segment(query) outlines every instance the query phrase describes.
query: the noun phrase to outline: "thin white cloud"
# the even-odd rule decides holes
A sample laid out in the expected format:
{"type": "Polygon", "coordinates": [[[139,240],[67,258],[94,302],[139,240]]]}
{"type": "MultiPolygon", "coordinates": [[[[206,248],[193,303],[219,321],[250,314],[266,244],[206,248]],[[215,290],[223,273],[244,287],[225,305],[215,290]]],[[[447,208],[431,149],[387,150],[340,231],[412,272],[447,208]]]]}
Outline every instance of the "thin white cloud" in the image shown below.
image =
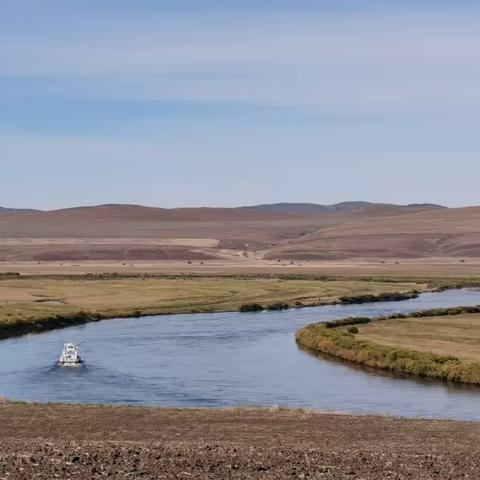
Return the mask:
{"type": "Polygon", "coordinates": [[[114,19],[103,28],[86,22],[85,29],[78,25],[70,32],[63,30],[58,34],[35,35],[8,31],[0,36],[0,76],[29,76],[46,75],[67,76],[90,81],[88,95],[144,98],[233,101],[295,106],[334,107],[341,110],[343,105],[397,105],[406,102],[480,102],[480,31],[477,27],[480,16],[472,12],[401,13],[393,11],[380,14],[295,16],[274,15],[267,17],[197,16],[167,15],[150,18],[137,15],[131,19],[114,19]]]}
{"type": "MultiPolygon", "coordinates": [[[[131,11],[128,17],[111,10],[108,17],[85,11],[70,15],[37,7],[38,18],[17,10],[16,23],[0,14],[0,88],[14,93],[10,108],[41,96],[60,101],[58,125],[65,119],[65,129],[56,135],[22,133],[21,114],[14,133],[0,135],[1,194],[5,203],[36,207],[47,189],[50,193],[43,206],[120,201],[153,203],[158,205],[199,204],[246,203],[283,200],[337,201],[374,195],[381,201],[477,203],[478,125],[480,118],[480,10],[395,11],[361,13],[261,14],[181,14],[149,15],[131,11]],[[173,115],[131,116],[125,100],[178,100],[191,102],[180,120],[173,115]],[[224,118],[204,116],[196,103],[233,105],[224,118]],[[303,121],[302,113],[328,117],[354,119],[350,123],[303,121]],[[93,100],[77,116],[68,110],[70,98],[93,100]],[[82,130],[82,123],[100,108],[105,117],[93,118],[89,129],[82,130]],[[119,115],[113,131],[102,129],[102,121],[119,115]],[[256,106],[272,107],[269,116],[260,118],[256,106]],[[118,99],[118,109],[109,110],[107,99],[118,99]],[[234,106],[239,104],[245,108],[241,116],[234,106]],[[185,121],[189,111],[198,114],[185,121]]],[[[9,125],[9,113],[0,109],[0,125],[9,125]]],[[[35,130],[25,121],[24,132],[35,130]]]]}

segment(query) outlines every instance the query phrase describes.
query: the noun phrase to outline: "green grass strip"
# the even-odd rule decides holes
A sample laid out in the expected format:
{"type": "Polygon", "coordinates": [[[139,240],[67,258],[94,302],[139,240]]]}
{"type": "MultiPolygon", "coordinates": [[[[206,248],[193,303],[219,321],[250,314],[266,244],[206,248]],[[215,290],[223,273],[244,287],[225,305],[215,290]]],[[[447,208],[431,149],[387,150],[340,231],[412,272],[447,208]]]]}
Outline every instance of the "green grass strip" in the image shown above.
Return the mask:
{"type": "MultiPolygon", "coordinates": [[[[322,353],[358,364],[393,372],[412,375],[425,378],[433,378],[455,382],[480,385],[480,364],[461,360],[454,356],[415,351],[391,346],[377,344],[373,342],[355,339],[355,335],[339,329],[340,326],[352,325],[366,323],[364,318],[360,319],[351,318],[328,323],[315,323],[301,329],[296,333],[296,340],[298,344],[313,351],[322,353]]],[[[445,315],[459,314],[467,312],[480,311],[480,307],[460,307],[455,309],[435,310],[437,316],[441,311],[445,315]]],[[[424,315],[420,312],[415,312],[408,316],[403,314],[400,318],[417,318],[424,315]]],[[[381,321],[387,318],[370,319],[370,321],[381,321]]],[[[396,315],[388,318],[398,318],[396,315]]]]}

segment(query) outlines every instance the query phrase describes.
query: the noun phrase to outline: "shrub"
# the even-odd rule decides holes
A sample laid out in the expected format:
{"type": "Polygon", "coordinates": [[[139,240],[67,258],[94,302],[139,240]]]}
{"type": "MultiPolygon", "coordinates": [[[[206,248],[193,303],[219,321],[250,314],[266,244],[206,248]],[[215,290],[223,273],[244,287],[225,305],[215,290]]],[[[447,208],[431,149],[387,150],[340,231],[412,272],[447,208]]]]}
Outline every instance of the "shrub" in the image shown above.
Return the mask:
{"type": "Polygon", "coordinates": [[[340,297],[339,301],[343,304],[358,304],[378,302],[395,301],[409,300],[410,299],[416,298],[420,295],[418,291],[411,291],[409,292],[387,292],[381,293],[377,295],[372,294],[368,294],[352,296],[344,296],[340,297]]]}
{"type": "Polygon", "coordinates": [[[265,309],[264,308],[261,304],[255,303],[251,302],[253,303],[249,303],[241,305],[239,309],[240,312],[255,312],[262,311],[265,309]]]}
{"type": "Polygon", "coordinates": [[[324,325],[328,328],[333,328],[341,326],[345,326],[361,324],[370,323],[371,319],[367,317],[348,317],[348,318],[330,321],[324,323],[324,325]]]}
{"type": "Polygon", "coordinates": [[[480,305],[475,306],[468,306],[431,309],[427,310],[410,312],[406,314],[398,313],[383,317],[372,318],[364,317],[351,317],[335,320],[324,322],[325,328],[334,328],[343,326],[363,324],[372,321],[380,321],[398,319],[416,318],[438,316],[451,316],[470,313],[480,313],[480,305]]]}
{"type": "Polygon", "coordinates": [[[18,277],[20,277],[20,273],[18,272],[1,272],[0,274],[0,278],[18,277]]]}
{"type": "Polygon", "coordinates": [[[354,334],[352,335],[358,334],[359,331],[357,327],[353,325],[352,325],[347,328],[347,332],[350,334],[354,334]]]}
{"type": "Polygon", "coordinates": [[[289,308],[289,304],[287,303],[282,302],[278,302],[273,304],[272,304],[267,307],[267,310],[273,311],[276,310],[285,310],[289,308]]]}

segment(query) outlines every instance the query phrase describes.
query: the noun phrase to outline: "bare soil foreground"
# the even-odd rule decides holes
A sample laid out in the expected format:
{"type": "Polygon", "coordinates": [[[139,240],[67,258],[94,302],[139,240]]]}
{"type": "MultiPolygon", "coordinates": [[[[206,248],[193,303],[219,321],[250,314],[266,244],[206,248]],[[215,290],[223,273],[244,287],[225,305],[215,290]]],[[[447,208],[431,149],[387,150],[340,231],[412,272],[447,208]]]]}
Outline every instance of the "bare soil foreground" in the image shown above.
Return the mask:
{"type": "Polygon", "coordinates": [[[175,410],[121,407],[12,404],[0,405],[0,478],[16,480],[49,479],[96,479],[101,478],[124,479],[281,479],[286,478],[309,479],[366,479],[370,480],[399,479],[478,479],[480,470],[480,423],[401,419],[376,416],[357,416],[311,413],[300,411],[220,410],[175,410]]]}

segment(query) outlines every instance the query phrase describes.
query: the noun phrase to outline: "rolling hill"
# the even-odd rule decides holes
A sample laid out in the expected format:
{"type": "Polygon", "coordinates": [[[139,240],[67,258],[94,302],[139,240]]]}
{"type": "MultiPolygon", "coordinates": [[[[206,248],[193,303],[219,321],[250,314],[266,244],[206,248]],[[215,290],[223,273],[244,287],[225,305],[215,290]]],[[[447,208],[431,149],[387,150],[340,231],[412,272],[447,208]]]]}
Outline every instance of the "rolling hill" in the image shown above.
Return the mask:
{"type": "Polygon", "coordinates": [[[429,204],[403,206],[363,202],[346,202],[334,205],[284,203],[234,208],[180,208],[170,209],[116,204],[45,211],[5,209],[0,210],[0,261],[134,260],[175,259],[180,260],[203,259],[219,259],[240,261],[244,258],[257,259],[323,260],[355,258],[396,258],[480,256],[480,207],[450,208],[429,204]]]}
{"type": "Polygon", "coordinates": [[[3,213],[24,213],[33,212],[37,212],[40,210],[29,209],[9,208],[0,206],[0,214],[3,213]]]}
{"type": "Polygon", "coordinates": [[[256,205],[249,207],[240,207],[244,209],[252,209],[259,212],[272,213],[302,214],[306,215],[323,213],[342,212],[349,212],[375,209],[382,208],[411,209],[436,209],[447,208],[440,205],[432,204],[419,204],[399,205],[384,203],[376,203],[361,201],[352,201],[348,202],[343,202],[335,204],[326,205],[311,203],[289,203],[285,202],[281,203],[256,205]]]}
{"type": "Polygon", "coordinates": [[[275,247],[267,254],[267,258],[324,259],[366,258],[390,258],[445,257],[480,256],[480,206],[454,209],[417,210],[411,213],[391,215],[373,216],[369,218],[354,219],[341,225],[319,229],[301,238],[293,239],[275,247]]]}

